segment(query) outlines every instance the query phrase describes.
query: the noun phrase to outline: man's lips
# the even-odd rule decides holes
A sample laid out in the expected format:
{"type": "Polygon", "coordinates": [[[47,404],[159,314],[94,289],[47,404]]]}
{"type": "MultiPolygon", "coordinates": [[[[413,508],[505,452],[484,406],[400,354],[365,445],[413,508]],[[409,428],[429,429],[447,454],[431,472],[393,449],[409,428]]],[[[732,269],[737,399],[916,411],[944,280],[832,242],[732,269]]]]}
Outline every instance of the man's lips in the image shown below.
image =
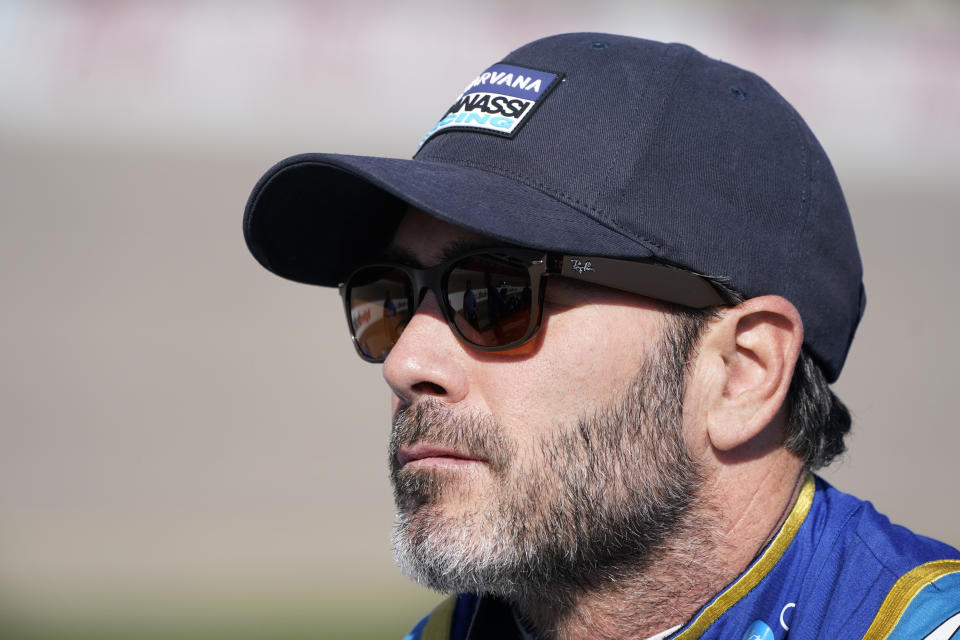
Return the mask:
{"type": "Polygon", "coordinates": [[[397,454],[397,461],[401,467],[413,462],[459,464],[483,462],[481,459],[443,446],[426,443],[417,443],[413,445],[401,447],[397,454]]]}

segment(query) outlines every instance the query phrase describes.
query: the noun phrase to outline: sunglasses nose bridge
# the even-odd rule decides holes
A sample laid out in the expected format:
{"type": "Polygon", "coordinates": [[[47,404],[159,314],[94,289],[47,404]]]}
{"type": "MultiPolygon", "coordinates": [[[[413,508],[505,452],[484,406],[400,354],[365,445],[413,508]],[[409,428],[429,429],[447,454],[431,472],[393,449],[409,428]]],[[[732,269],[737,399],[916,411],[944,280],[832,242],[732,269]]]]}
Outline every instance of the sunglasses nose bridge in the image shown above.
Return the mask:
{"type": "MultiPolygon", "coordinates": [[[[415,304],[415,308],[419,308],[423,302],[428,292],[432,290],[432,288],[426,285],[422,285],[414,292],[415,304]]],[[[439,299],[439,292],[434,291],[435,296],[439,299]]]]}
{"type": "Polygon", "coordinates": [[[436,272],[433,268],[415,271],[413,274],[412,281],[413,286],[412,295],[414,307],[414,313],[421,306],[428,292],[433,292],[438,304],[442,304],[443,295],[440,274],[436,272]]]}

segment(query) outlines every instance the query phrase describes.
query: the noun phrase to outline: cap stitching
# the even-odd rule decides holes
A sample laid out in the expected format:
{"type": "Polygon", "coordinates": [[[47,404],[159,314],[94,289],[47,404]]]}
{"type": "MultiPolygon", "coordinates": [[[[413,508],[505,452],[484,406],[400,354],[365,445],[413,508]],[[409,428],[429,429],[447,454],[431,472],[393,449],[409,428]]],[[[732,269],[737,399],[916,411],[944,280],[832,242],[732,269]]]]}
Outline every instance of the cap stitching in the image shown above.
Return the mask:
{"type": "MultiPolygon", "coordinates": [[[[659,106],[656,119],[648,129],[653,132],[661,131],[668,105],[676,98],[676,87],[692,58],[691,49],[683,45],[673,43],[667,45],[660,54],[659,59],[666,68],[672,61],[675,67],[672,81],[669,85],[669,90],[664,91],[659,106]],[[676,56],[672,55],[674,51],[678,52],[676,56]]],[[[631,159],[635,165],[647,158],[653,143],[653,136],[647,136],[642,148],[638,148],[631,159]]],[[[641,97],[646,97],[651,90],[652,83],[646,83],[643,89],[644,93],[633,101],[634,113],[640,110],[641,97]]],[[[616,156],[607,167],[608,173],[613,171],[618,164],[616,156]]],[[[660,71],[661,77],[665,77],[670,68],[660,71]]]]}
{"type": "Polygon", "coordinates": [[[437,160],[460,166],[470,167],[511,178],[525,185],[533,187],[585,213],[592,213],[591,219],[600,224],[622,235],[627,239],[642,245],[658,254],[663,252],[662,246],[647,238],[637,236],[607,218],[603,210],[595,206],[583,202],[561,191],[555,191],[545,184],[532,180],[521,174],[488,164],[475,161],[459,159],[439,154],[433,154],[427,157],[418,157],[418,160],[437,160]]]}
{"type": "MultiPolygon", "coordinates": [[[[790,115],[789,119],[798,137],[802,152],[802,168],[803,174],[801,184],[800,205],[800,214],[794,227],[791,239],[791,246],[794,247],[793,254],[800,245],[797,239],[808,222],[811,209],[813,205],[812,196],[813,171],[810,165],[810,148],[806,141],[804,133],[797,120],[796,112],[787,106],[787,110],[790,115]]],[[[790,265],[799,264],[795,254],[792,260],[787,263],[790,265]]],[[[780,103],[784,107],[784,102],[781,98],[780,103]]]]}
{"type": "MultiPolygon", "coordinates": [[[[801,189],[799,214],[791,232],[789,243],[793,254],[800,243],[796,241],[801,232],[801,228],[807,223],[812,205],[810,201],[812,191],[813,173],[809,165],[810,148],[799,121],[799,115],[783,97],[768,83],[761,78],[758,78],[760,87],[770,97],[786,112],[787,119],[791,124],[801,149],[801,189]]],[[[787,262],[788,265],[794,265],[799,263],[796,255],[791,255],[792,259],[787,262]]]]}

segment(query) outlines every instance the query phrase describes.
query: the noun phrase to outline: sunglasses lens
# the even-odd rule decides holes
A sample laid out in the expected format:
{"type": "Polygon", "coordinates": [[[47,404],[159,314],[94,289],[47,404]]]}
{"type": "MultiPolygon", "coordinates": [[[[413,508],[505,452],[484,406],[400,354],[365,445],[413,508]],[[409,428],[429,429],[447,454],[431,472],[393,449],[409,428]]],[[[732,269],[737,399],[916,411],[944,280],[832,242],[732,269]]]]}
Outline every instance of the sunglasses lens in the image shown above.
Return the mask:
{"type": "Polygon", "coordinates": [[[466,340],[478,346],[489,347],[501,347],[520,340],[526,335],[531,324],[532,296],[530,278],[526,265],[492,254],[470,256],[457,263],[448,274],[446,284],[447,300],[454,313],[454,321],[459,331],[466,340]]]}
{"type": "Polygon", "coordinates": [[[383,360],[396,342],[410,318],[409,302],[412,285],[407,273],[390,267],[372,267],[355,273],[349,284],[348,302],[352,332],[361,351],[368,359],[383,360]]]}

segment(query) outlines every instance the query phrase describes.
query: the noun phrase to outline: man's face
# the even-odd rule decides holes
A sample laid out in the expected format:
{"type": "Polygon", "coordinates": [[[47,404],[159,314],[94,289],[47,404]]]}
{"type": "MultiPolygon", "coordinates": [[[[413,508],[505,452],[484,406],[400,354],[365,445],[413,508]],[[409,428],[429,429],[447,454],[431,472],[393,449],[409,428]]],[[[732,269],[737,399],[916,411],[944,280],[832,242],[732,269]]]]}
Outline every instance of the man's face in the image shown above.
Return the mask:
{"type": "MultiPolygon", "coordinates": [[[[394,392],[390,462],[398,509],[395,550],[400,566],[415,579],[442,591],[474,591],[519,598],[541,589],[580,584],[642,559],[679,523],[696,493],[700,474],[686,452],[682,426],[683,364],[688,346],[675,318],[650,300],[599,287],[557,279],[548,283],[542,330],[532,342],[510,352],[484,353],[461,344],[447,326],[432,294],[428,295],[384,363],[384,376],[394,392]]],[[[483,240],[477,236],[415,211],[405,216],[393,245],[412,254],[424,265],[436,264],[446,246],[483,240]]]]}

